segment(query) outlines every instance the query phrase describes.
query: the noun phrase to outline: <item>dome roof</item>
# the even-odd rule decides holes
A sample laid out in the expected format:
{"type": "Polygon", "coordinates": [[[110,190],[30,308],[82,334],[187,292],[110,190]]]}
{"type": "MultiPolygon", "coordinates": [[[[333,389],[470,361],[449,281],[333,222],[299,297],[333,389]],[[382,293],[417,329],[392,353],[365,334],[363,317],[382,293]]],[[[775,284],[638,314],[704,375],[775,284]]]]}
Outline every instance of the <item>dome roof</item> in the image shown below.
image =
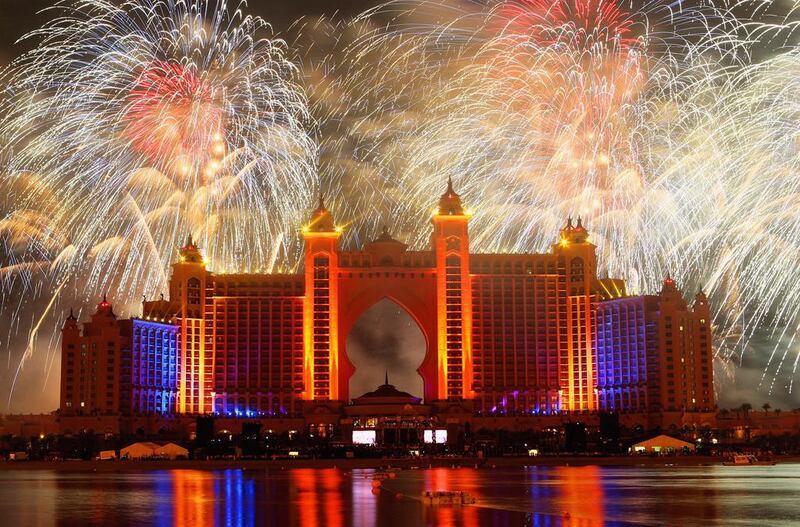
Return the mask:
{"type": "Polygon", "coordinates": [[[389,384],[387,372],[385,379],[385,383],[374,390],[366,393],[358,397],[353,399],[353,404],[420,404],[421,398],[416,397],[406,392],[398,390],[394,385],[389,384]]]}

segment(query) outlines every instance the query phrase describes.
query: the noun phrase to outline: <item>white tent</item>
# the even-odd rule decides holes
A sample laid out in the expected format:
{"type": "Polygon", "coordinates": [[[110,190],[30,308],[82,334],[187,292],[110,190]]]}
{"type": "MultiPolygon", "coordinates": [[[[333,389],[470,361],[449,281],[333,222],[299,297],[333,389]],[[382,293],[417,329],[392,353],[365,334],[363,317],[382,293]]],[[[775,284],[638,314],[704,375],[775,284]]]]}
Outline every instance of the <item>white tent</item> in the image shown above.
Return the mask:
{"type": "Polygon", "coordinates": [[[154,456],[161,457],[169,459],[175,459],[183,457],[183,458],[188,457],[188,450],[181,446],[174,443],[168,443],[155,449],[154,456]]]}
{"type": "Polygon", "coordinates": [[[695,451],[695,445],[666,435],[660,435],[653,438],[634,444],[630,448],[630,453],[660,453],[679,452],[686,448],[691,451],[695,451]]]}
{"type": "Polygon", "coordinates": [[[151,442],[137,442],[125,447],[120,450],[120,459],[141,459],[154,457],[156,449],[160,448],[158,444],[151,442]]]}

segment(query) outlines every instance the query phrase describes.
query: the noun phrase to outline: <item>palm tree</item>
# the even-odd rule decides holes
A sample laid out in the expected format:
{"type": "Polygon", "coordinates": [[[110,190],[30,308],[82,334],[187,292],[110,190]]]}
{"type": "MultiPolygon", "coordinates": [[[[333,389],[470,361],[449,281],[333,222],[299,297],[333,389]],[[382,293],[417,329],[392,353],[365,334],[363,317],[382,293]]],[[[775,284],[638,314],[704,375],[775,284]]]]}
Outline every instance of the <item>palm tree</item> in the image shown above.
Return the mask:
{"type": "Polygon", "coordinates": [[[774,412],[777,415],[775,416],[779,416],[782,411],[780,408],[776,408],[775,407],[774,412]]]}
{"type": "Polygon", "coordinates": [[[767,402],[765,402],[762,406],[763,411],[764,410],[765,414],[765,416],[771,407],[771,405],[767,402]]]}
{"type": "Polygon", "coordinates": [[[749,403],[743,403],[740,407],[743,413],[744,417],[744,419],[747,419],[749,410],[752,410],[752,405],[749,403]]]}

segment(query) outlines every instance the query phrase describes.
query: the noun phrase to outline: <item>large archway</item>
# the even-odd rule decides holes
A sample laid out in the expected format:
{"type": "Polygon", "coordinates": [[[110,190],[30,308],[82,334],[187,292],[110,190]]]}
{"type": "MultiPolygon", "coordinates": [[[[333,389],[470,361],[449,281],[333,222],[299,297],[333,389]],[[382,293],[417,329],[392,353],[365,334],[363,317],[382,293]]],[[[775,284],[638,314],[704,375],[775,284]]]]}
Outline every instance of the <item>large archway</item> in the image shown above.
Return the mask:
{"type": "MultiPolygon", "coordinates": [[[[339,395],[341,399],[346,401],[363,394],[349,392],[350,378],[357,372],[347,353],[347,337],[361,316],[374,306],[387,300],[392,304],[399,306],[411,317],[424,336],[426,350],[424,359],[417,369],[423,380],[424,391],[423,398],[427,401],[436,400],[438,391],[437,364],[437,320],[436,287],[435,276],[432,272],[391,272],[359,273],[340,273],[338,281],[338,293],[340,306],[337,336],[338,349],[337,354],[339,395]]],[[[377,380],[379,384],[383,379],[382,373],[377,380]]],[[[373,379],[371,389],[375,388],[376,381],[373,379]]]]}
{"type": "Polygon", "coordinates": [[[383,383],[384,376],[387,372],[392,385],[417,397],[423,397],[424,391],[423,377],[417,371],[425,358],[427,346],[425,335],[413,317],[400,305],[388,298],[384,298],[373,305],[361,314],[346,337],[346,350],[349,361],[354,367],[355,371],[349,381],[349,397],[357,397],[383,383]]]}

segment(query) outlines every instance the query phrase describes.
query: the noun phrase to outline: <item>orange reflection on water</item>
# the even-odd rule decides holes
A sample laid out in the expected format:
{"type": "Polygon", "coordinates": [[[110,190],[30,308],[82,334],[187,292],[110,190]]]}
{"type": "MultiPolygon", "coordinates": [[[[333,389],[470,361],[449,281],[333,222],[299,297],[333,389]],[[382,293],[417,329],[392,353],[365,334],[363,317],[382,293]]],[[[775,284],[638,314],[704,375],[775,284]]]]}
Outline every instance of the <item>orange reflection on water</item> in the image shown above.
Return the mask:
{"type": "MultiPolygon", "coordinates": [[[[470,468],[451,469],[451,468],[438,467],[425,471],[425,491],[462,491],[467,492],[477,499],[481,497],[478,492],[480,474],[478,470],[470,468]]],[[[477,508],[472,506],[461,507],[457,506],[434,506],[432,507],[425,507],[424,512],[428,524],[443,526],[462,525],[466,527],[477,527],[479,523],[477,508]]]]}
{"type": "Polygon", "coordinates": [[[319,525],[318,520],[318,504],[319,498],[316,486],[315,469],[295,469],[290,471],[292,483],[298,494],[298,508],[300,523],[304,527],[316,527],[319,525]]]}
{"type": "Polygon", "coordinates": [[[326,518],[325,525],[332,527],[341,527],[344,525],[343,512],[343,502],[341,488],[342,480],[342,476],[339,470],[333,468],[317,471],[321,481],[324,492],[324,498],[326,518]]]}
{"type": "Polygon", "coordinates": [[[332,527],[343,527],[344,516],[341,485],[342,477],[338,469],[295,469],[290,471],[291,482],[298,494],[298,510],[301,527],[315,527],[319,526],[332,527]]]}
{"type": "Polygon", "coordinates": [[[604,494],[602,484],[600,467],[594,466],[584,467],[557,467],[554,472],[560,481],[560,494],[558,498],[558,502],[562,510],[563,518],[563,525],[573,527],[592,527],[604,525],[604,494]]]}
{"type": "Polygon", "coordinates": [[[171,470],[170,474],[173,487],[174,505],[174,525],[189,525],[201,527],[214,525],[214,500],[213,475],[207,471],[191,470],[171,470]]]}

